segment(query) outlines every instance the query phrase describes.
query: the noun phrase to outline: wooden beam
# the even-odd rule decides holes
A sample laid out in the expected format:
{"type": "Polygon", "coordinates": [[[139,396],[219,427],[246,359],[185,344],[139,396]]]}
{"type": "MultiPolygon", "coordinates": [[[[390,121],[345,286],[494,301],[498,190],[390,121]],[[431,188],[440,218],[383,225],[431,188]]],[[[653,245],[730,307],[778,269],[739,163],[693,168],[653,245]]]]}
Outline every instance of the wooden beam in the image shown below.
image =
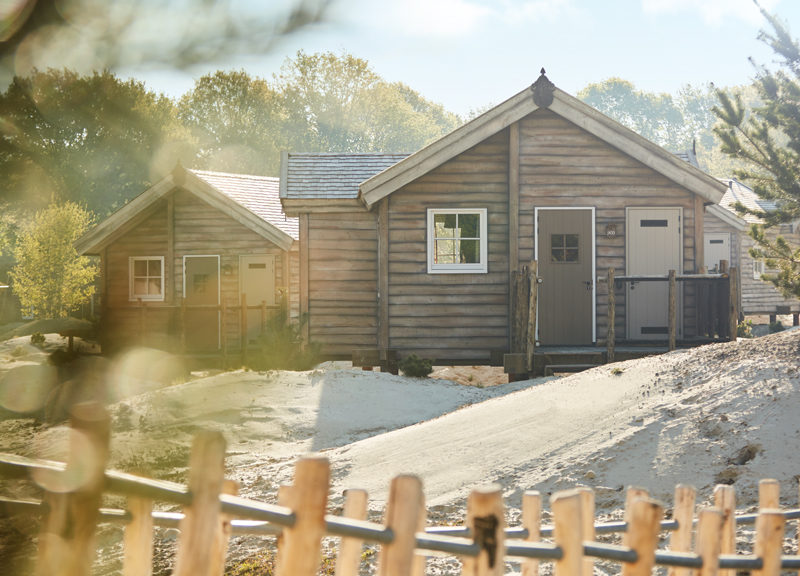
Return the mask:
{"type": "Polygon", "coordinates": [[[389,301],[388,297],[389,289],[389,198],[385,198],[379,203],[378,214],[378,252],[377,256],[378,278],[378,346],[381,349],[387,349],[389,345],[389,301]]]}
{"type": "Polygon", "coordinates": [[[174,192],[168,196],[167,203],[167,251],[165,276],[166,286],[164,287],[168,304],[174,304],[175,290],[177,286],[175,270],[175,233],[174,210],[174,192]]]}
{"type": "Polygon", "coordinates": [[[694,195],[694,233],[695,257],[694,270],[699,272],[700,269],[704,264],[704,204],[702,196],[694,195]]]}
{"type": "Polygon", "coordinates": [[[509,137],[508,192],[509,198],[508,202],[509,220],[509,269],[513,271],[518,269],[519,265],[519,168],[520,164],[519,137],[519,122],[512,124],[509,128],[509,137]]]}

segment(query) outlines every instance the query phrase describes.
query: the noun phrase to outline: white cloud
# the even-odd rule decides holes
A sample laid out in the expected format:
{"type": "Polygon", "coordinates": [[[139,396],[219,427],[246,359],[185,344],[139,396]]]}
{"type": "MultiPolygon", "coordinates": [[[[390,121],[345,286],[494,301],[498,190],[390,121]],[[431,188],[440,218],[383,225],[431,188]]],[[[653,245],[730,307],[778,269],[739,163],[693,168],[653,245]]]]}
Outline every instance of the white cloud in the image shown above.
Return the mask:
{"type": "Polygon", "coordinates": [[[393,33],[405,36],[434,39],[466,36],[474,32],[481,22],[490,15],[491,9],[476,0],[424,0],[374,1],[368,2],[353,2],[352,10],[349,14],[349,18],[363,22],[376,29],[389,31],[393,33]]]}
{"type": "Polygon", "coordinates": [[[495,12],[508,22],[528,22],[553,21],[564,14],[573,11],[572,0],[503,0],[501,1],[492,3],[495,12]]]}
{"type": "MultiPolygon", "coordinates": [[[[642,0],[642,8],[645,14],[672,14],[686,12],[698,12],[706,23],[713,26],[719,26],[728,18],[733,18],[747,22],[762,24],[762,18],[757,7],[752,0],[642,0]]],[[[761,6],[769,11],[773,10],[779,0],[760,0],[761,6]]]]}

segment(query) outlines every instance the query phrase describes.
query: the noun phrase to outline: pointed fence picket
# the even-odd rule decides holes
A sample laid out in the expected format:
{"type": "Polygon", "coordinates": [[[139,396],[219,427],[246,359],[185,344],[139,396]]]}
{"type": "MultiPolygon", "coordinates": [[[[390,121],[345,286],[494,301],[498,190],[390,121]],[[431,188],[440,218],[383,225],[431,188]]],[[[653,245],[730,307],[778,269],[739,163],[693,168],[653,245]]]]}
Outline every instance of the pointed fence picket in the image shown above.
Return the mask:
{"type": "Polygon", "coordinates": [[[542,526],[542,499],[537,491],[522,494],[522,526],[506,527],[502,490],[495,485],[474,490],[468,498],[465,527],[426,527],[425,499],[421,481],[413,475],[393,478],[383,524],[366,521],[367,494],[359,489],[346,492],[342,517],[326,513],[331,471],[327,459],[313,455],[297,462],[293,485],[280,488],[277,505],[238,497],[236,484],[224,479],[225,444],[220,433],[202,433],[196,437],[191,456],[188,487],[104,469],[108,450],[108,419],[97,406],[83,406],[73,424],[76,434],[66,463],[30,459],[7,454],[0,455],[0,476],[36,482],[45,492],[41,501],[0,500],[0,516],[39,514],[42,518],[38,542],[38,573],[60,576],[88,576],[94,555],[93,541],[96,524],[106,522],[124,523],[124,576],[152,575],[154,526],[179,528],[174,575],[222,576],[230,534],[255,534],[277,540],[277,574],[298,576],[318,574],[324,537],[340,538],[335,576],[352,576],[359,573],[363,542],[379,545],[377,574],[389,576],[419,576],[425,573],[427,554],[451,554],[461,559],[463,576],[493,576],[505,573],[509,563],[519,563],[523,576],[537,576],[542,562],[553,562],[555,576],[588,576],[595,561],[617,563],[623,576],[651,575],[655,566],[667,567],[671,575],[717,576],[744,570],[759,576],[779,576],[782,570],[800,571],[800,556],[782,553],[787,522],[800,520],[800,509],[780,510],[778,482],[767,479],[759,484],[759,513],[736,516],[733,486],[718,486],[714,492],[714,506],[695,511],[695,490],[687,486],[676,486],[672,520],[663,519],[664,506],[639,487],[628,489],[623,522],[597,523],[594,517],[594,491],[584,487],[555,493],[550,500],[554,526],[542,526]],[[736,549],[736,525],[756,524],[752,553],[736,549]],[[100,509],[101,497],[105,492],[127,496],[127,510],[100,509]],[[154,512],[154,501],[182,506],[183,513],[154,512]],[[596,541],[596,535],[622,533],[621,545],[596,541]],[[664,534],[669,533],[669,550],[657,547],[664,534]]]}

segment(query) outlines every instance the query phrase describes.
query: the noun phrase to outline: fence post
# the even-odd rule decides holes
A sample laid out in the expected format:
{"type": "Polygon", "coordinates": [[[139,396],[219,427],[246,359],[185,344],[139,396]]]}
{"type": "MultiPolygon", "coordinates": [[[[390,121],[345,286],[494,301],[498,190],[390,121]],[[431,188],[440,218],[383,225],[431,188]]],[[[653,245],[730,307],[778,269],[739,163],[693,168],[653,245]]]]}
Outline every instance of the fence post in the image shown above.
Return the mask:
{"type": "Polygon", "coordinates": [[[537,326],[538,287],[538,262],[534,259],[530,264],[529,278],[530,280],[530,288],[527,331],[526,336],[526,350],[528,362],[527,368],[529,373],[533,372],[534,368],[534,360],[537,326]]]}
{"type": "Polygon", "coordinates": [[[462,574],[472,576],[487,576],[492,575],[499,576],[504,573],[504,553],[505,549],[504,534],[504,509],[501,488],[497,485],[491,485],[486,487],[473,490],[470,494],[467,505],[467,525],[471,528],[474,541],[480,548],[480,553],[476,558],[463,558],[462,574]]]}
{"type": "Polygon", "coordinates": [[[279,550],[276,571],[277,576],[315,576],[320,563],[320,543],[325,531],[325,518],[330,475],[330,466],[326,457],[303,457],[296,465],[294,482],[285,499],[296,516],[296,523],[290,528],[284,528],[282,546],[279,550]]]}
{"type": "MultiPolygon", "coordinates": [[[[224,574],[226,556],[229,539],[232,532],[231,520],[234,518],[228,514],[221,514],[219,519],[210,557],[208,574],[211,576],[223,576],[224,574]]],[[[232,480],[224,480],[221,489],[221,494],[238,495],[238,483],[232,480]]]]}
{"type": "Polygon", "coordinates": [[[152,500],[139,497],[129,497],[127,503],[127,508],[133,518],[124,530],[124,547],[123,576],[151,576],[153,560],[153,535],[152,500]]]}
{"type": "Polygon", "coordinates": [[[607,274],[608,296],[608,308],[607,347],[607,363],[613,363],[615,360],[615,310],[616,306],[615,283],[615,269],[610,267],[607,274]]]}
{"type": "MultiPolygon", "coordinates": [[[[342,537],[335,569],[335,576],[357,576],[359,571],[363,543],[362,539],[342,537]]],[[[368,499],[366,490],[354,489],[345,490],[345,499],[342,516],[358,520],[365,520],[367,516],[367,507],[368,499]]]]}
{"type": "MultiPolygon", "coordinates": [[[[723,523],[722,527],[720,551],[721,554],[736,554],[736,526],[735,509],[736,505],[735,500],[735,490],[732,486],[724,485],[717,485],[714,490],[714,506],[721,510],[723,523]]],[[[736,570],[727,569],[720,571],[720,576],[735,576],[736,570]]]]}
{"type": "Polygon", "coordinates": [[[211,574],[211,551],[217,534],[221,508],[219,498],[222,489],[224,473],[225,440],[220,432],[202,431],[194,439],[190,461],[188,486],[192,496],[192,504],[187,507],[179,528],[181,533],[177,552],[174,572],[174,576],[197,576],[211,574]]]}
{"type": "Polygon", "coordinates": [[[420,507],[424,501],[421,481],[418,477],[410,475],[402,475],[391,479],[390,492],[386,510],[386,525],[394,532],[394,538],[391,544],[383,545],[380,551],[378,562],[378,575],[383,576],[406,576],[411,574],[416,543],[416,532],[418,528],[420,507]]]}
{"type": "MultiPolygon", "coordinates": [[[[585,487],[581,487],[577,489],[581,497],[582,533],[582,540],[591,542],[595,540],[595,525],[594,527],[595,503],[594,492],[591,488],[585,487]]],[[[585,556],[583,562],[584,566],[583,571],[584,576],[593,576],[594,561],[593,557],[585,556]]]]}
{"type": "MultiPolygon", "coordinates": [[[[523,526],[528,530],[527,542],[540,542],[541,512],[541,494],[537,491],[527,491],[523,494],[522,501],[522,518],[523,526]]],[[[535,559],[524,559],[521,564],[522,576],[538,576],[539,570],[539,561],[535,559]]]]}
{"type": "Polygon", "coordinates": [[[648,498],[638,498],[631,505],[630,521],[627,532],[629,546],[636,551],[638,559],[635,563],[623,563],[622,576],[650,576],[655,562],[655,555],[660,529],[660,524],[663,514],[663,506],[655,500],[648,498]]]}
{"type": "Polygon", "coordinates": [[[779,501],[780,497],[780,486],[778,481],[774,479],[761,479],[759,482],[759,510],[772,508],[773,509],[779,509],[780,505],[779,501]]]}
{"type": "Polygon", "coordinates": [[[634,502],[638,499],[645,498],[649,498],[649,494],[647,490],[640,487],[631,486],[627,488],[624,515],[624,519],[627,525],[627,530],[622,535],[621,540],[622,546],[628,546],[630,535],[632,509],[634,502]]]}
{"type": "Polygon", "coordinates": [[[104,471],[108,456],[110,433],[110,421],[107,413],[100,403],[93,402],[72,405],[72,415],[69,453],[65,471],[48,478],[53,485],[41,477],[41,483],[46,490],[43,499],[47,511],[42,519],[39,537],[38,564],[38,573],[49,576],[84,576],[89,574],[95,554],[94,537],[104,482],[104,471]]]}
{"type": "Polygon", "coordinates": [[[785,519],[782,512],[776,509],[760,510],[756,523],[756,536],[754,550],[755,555],[762,560],[763,566],[761,570],[755,570],[751,573],[755,576],[780,576],[781,570],[781,558],[785,519]]]}
{"type": "MultiPolygon", "coordinates": [[[[678,522],[678,529],[672,532],[670,539],[670,550],[680,552],[687,552],[691,550],[694,512],[696,496],[696,490],[693,486],[678,484],[675,489],[673,519],[678,522]]],[[[685,568],[670,567],[668,576],[689,576],[691,571],[685,568]]]]}
{"type": "MultiPolygon", "coordinates": [[[[413,576],[425,576],[427,564],[427,555],[420,553],[414,555],[411,574],[413,576]]],[[[422,492],[420,500],[420,508],[417,527],[417,532],[425,532],[427,517],[427,511],[425,501],[424,492],[422,492]]]]}
{"type": "Polygon", "coordinates": [[[709,508],[699,511],[698,520],[696,543],[696,554],[702,558],[702,567],[699,572],[698,576],[717,576],[718,571],[721,539],[720,539],[723,520],[722,512],[716,508],[709,508]]]}
{"type": "Polygon", "coordinates": [[[737,267],[732,266],[729,270],[729,317],[728,317],[730,336],[730,340],[735,341],[737,338],[738,327],[739,307],[738,301],[739,299],[738,272],[737,267]]]}
{"type": "Polygon", "coordinates": [[[560,547],[563,552],[563,557],[555,562],[554,571],[555,576],[582,576],[584,567],[582,532],[582,499],[580,493],[576,490],[568,490],[555,493],[551,499],[551,509],[553,516],[554,531],[553,535],[555,544],[560,547]]]}
{"type": "Polygon", "coordinates": [[[241,359],[243,367],[247,365],[248,341],[248,334],[247,301],[247,297],[246,293],[242,293],[241,296],[240,332],[241,352],[241,359]]]}
{"type": "Polygon", "coordinates": [[[668,292],[668,325],[669,347],[669,351],[674,351],[676,347],[677,317],[677,293],[676,270],[669,270],[668,279],[669,283],[668,292]]]}

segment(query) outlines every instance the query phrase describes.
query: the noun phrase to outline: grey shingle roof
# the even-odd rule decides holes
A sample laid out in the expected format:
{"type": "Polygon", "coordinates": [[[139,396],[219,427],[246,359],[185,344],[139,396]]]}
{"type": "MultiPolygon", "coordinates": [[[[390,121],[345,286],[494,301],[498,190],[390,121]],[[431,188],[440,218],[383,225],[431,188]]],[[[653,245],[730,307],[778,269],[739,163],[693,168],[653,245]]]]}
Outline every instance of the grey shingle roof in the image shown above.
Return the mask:
{"type": "Polygon", "coordinates": [[[292,153],[288,155],[285,191],[283,197],[287,199],[354,199],[358,197],[359,185],[364,181],[407,157],[409,154],[322,154],[292,153]]]}
{"type": "Polygon", "coordinates": [[[279,197],[279,178],[195,170],[189,170],[194,174],[254,214],[273,225],[296,240],[299,238],[299,227],[297,218],[290,218],[284,214],[279,197]]]}
{"type": "MultiPolygon", "coordinates": [[[[771,211],[776,209],[776,204],[772,201],[762,199],[750,188],[744,184],[734,179],[722,180],[728,185],[728,189],[720,202],[721,206],[737,214],[734,205],[740,203],[750,210],[761,211],[771,211]]],[[[753,214],[738,215],[749,223],[761,223],[762,219],[753,214]]]]}

